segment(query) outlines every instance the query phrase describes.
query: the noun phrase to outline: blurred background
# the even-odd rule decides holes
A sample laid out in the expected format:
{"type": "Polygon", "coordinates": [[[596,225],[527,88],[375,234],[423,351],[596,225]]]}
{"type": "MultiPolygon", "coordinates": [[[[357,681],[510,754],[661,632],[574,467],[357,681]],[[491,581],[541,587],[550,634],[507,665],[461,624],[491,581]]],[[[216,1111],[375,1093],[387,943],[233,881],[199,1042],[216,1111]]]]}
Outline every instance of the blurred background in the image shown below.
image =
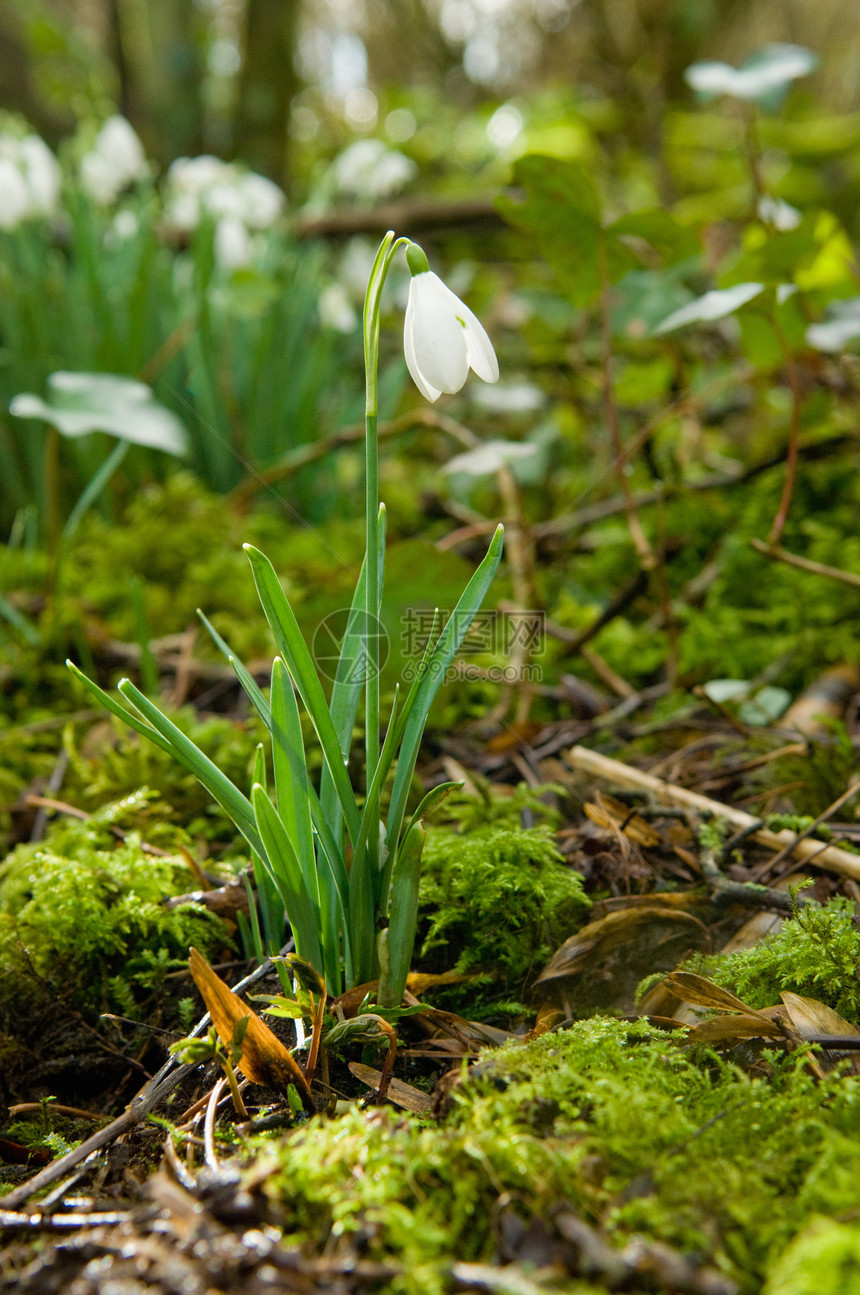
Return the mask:
{"type": "MultiPolygon", "coordinates": [[[[527,100],[545,121],[569,102],[610,104],[616,128],[638,142],[659,135],[666,105],[689,97],[682,70],[700,57],[738,61],[768,41],[784,41],[810,46],[821,58],[818,74],[805,85],[823,107],[842,112],[857,105],[860,32],[843,0],[565,0],[15,0],[5,0],[0,9],[0,108],[23,115],[52,146],[73,132],[79,120],[119,111],[133,124],[149,156],[164,166],[177,156],[204,153],[242,159],[300,200],[309,190],[315,165],[356,135],[378,135],[421,156],[440,155],[471,169],[482,159],[469,120],[475,112],[488,118],[503,104],[527,100]]],[[[517,121],[512,114],[497,121],[489,142],[503,148],[517,121]]]]}

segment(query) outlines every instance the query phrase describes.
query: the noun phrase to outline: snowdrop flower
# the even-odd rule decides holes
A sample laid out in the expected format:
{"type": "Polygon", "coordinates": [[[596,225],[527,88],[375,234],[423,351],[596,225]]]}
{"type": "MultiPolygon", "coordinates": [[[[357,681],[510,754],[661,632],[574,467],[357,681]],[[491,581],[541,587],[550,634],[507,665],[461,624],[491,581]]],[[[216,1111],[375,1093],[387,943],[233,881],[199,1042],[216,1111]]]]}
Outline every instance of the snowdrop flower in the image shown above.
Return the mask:
{"type": "Polygon", "coordinates": [[[392,196],[403,188],[417,172],[416,164],[399,151],[390,149],[379,139],[361,139],[348,146],[335,160],[331,169],[335,187],[340,194],[366,200],[371,202],[392,196]]]}
{"type": "Polygon", "coordinates": [[[0,228],[8,231],[14,229],[29,215],[30,203],[26,184],[18,167],[8,157],[0,157],[0,228]]]}
{"type": "Polygon", "coordinates": [[[251,240],[246,226],[234,216],[226,215],[219,220],[215,228],[214,237],[214,252],[217,265],[228,272],[245,266],[250,262],[252,253],[251,240]]]}
{"type": "Polygon", "coordinates": [[[259,230],[268,228],[274,224],[283,211],[286,201],[284,193],[273,181],[252,171],[240,176],[239,185],[243,201],[243,209],[244,221],[249,229],[259,230]]]}
{"type": "Polygon", "coordinates": [[[45,142],[38,135],[32,134],[24,137],[19,144],[19,164],[29,193],[31,214],[49,216],[56,212],[59,200],[61,181],[60,169],[56,158],[45,142]]]}
{"type": "Polygon", "coordinates": [[[92,149],[82,157],[80,165],[80,180],[83,188],[99,205],[110,205],[131,182],[145,177],[150,173],[142,144],[129,122],[118,114],[107,119],[97,135],[92,149]]]}
{"type": "Polygon", "coordinates": [[[538,447],[529,443],[525,444],[500,440],[491,440],[471,450],[456,456],[447,463],[443,470],[447,474],[454,475],[460,473],[475,477],[492,475],[501,469],[518,461],[533,458],[538,451],[538,447]]]}
{"type": "Polygon", "coordinates": [[[0,227],[11,230],[24,220],[32,217],[53,215],[57,208],[61,182],[59,166],[52,152],[40,137],[32,133],[23,137],[9,133],[0,136],[0,221],[0,227]]]}
{"type": "Polygon", "coordinates": [[[429,401],[435,402],[442,392],[452,394],[462,389],[470,368],[486,382],[495,383],[499,376],[498,364],[493,347],[483,327],[474,315],[428,266],[426,255],[417,244],[410,243],[405,251],[411,275],[404,330],[404,349],[408,369],[417,387],[429,401]]]}
{"type": "MultiPolygon", "coordinates": [[[[175,229],[191,232],[206,214],[241,224],[245,231],[269,229],[283,212],[286,201],[283,191],[269,179],[209,155],[193,158],[179,158],[172,163],[167,172],[167,219],[175,229]]],[[[235,229],[224,237],[235,239],[235,229]]]]}
{"type": "Polygon", "coordinates": [[[781,199],[765,195],[759,199],[757,206],[757,213],[760,219],[771,225],[778,231],[787,231],[795,228],[800,224],[802,217],[800,211],[781,199]]]}
{"type": "Polygon", "coordinates": [[[723,94],[745,100],[752,100],[784,91],[790,82],[811,72],[817,64],[817,58],[810,50],[798,45],[775,43],[767,46],[749,58],[740,68],[715,60],[697,62],[686,69],[684,77],[692,89],[707,99],[723,94]]]}
{"type": "Polygon", "coordinates": [[[320,294],[318,305],[319,318],[324,326],[344,334],[351,334],[358,327],[358,315],[351,302],[346,288],[339,281],[335,281],[325,287],[320,294]]]}

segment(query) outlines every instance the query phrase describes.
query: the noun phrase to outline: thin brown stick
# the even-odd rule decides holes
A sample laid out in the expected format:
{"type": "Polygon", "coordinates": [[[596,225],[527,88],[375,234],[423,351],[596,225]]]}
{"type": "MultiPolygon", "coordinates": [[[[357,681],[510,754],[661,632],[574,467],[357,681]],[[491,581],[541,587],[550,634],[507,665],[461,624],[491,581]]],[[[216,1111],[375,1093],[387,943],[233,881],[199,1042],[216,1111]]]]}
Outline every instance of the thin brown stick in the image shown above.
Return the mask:
{"type": "Polygon", "coordinates": [[[626,473],[627,457],[628,453],[623,441],[612,379],[611,365],[612,359],[612,344],[609,278],[605,237],[600,237],[600,248],[601,292],[600,301],[602,392],[604,416],[611,437],[614,459],[614,465],[625,503],[625,512],[632,541],[643,568],[649,572],[655,565],[656,559],[640,522],[632,490],[626,473]]]}
{"type": "Polygon", "coordinates": [[[752,538],[750,542],[751,547],[771,560],[781,562],[816,575],[835,580],[854,588],[860,588],[860,575],[825,565],[793,554],[783,548],[752,538]]]}
{"type": "Polygon", "coordinates": [[[784,356],[787,376],[791,393],[791,412],[789,442],[786,463],[786,475],[781,500],[766,543],[772,547],[777,544],[785,525],[793,494],[796,477],[799,453],[801,395],[796,364],[783,331],[775,315],[770,320],[777,334],[784,356]]]}
{"type": "MultiPolygon", "coordinates": [[[[259,491],[279,482],[303,467],[322,458],[338,448],[362,441],[367,433],[364,421],[340,429],[315,441],[294,447],[270,468],[258,470],[244,479],[227,497],[240,508],[246,506],[259,491]]],[[[378,438],[386,439],[417,427],[424,427],[439,431],[455,440],[466,449],[474,448],[479,442],[472,432],[454,419],[429,408],[417,407],[393,419],[381,422],[378,427],[378,438]]]]}

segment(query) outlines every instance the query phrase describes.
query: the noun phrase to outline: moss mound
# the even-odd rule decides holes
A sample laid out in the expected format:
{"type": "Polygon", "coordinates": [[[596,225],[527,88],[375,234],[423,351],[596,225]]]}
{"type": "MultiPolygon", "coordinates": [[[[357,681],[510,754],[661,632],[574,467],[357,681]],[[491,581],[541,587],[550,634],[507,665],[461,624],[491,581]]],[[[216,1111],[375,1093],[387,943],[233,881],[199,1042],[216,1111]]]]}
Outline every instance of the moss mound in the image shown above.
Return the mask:
{"type": "MultiPolygon", "coordinates": [[[[520,1228],[541,1223],[552,1241],[554,1221],[563,1211],[603,1230],[618,1249],[633,1238],[670,1245],[696,1266],[712,1266],[751,1295],[770,1277],[769,1291],[783,1290],[774,1274],[810,1271],[803,1255],[795,1264],[793,1247],[829,1249],[833,1265],[856,1264],[856,1229],[851,1225],[826,1241],[808,1228],[816,1215],[854,1211],[860,1156],[860,1091],[855,1080],[839,1074],[818,1085],[798,1058],[772,1056],[770,1080],[749,1077],[709,1052],[695,1055],[643,1022],[632,1025],[599,1018],[485,1056],[454,1093],[453,1106],[440,1125],[386,1111],[352,1112],[326,1123],[314,1121],[286,1137],[264,1144],[280,1165],[268,1184],[289,1234],[331,1254],[359,1246],[368,1257],[398,1270],[387,1289],[407,1295],[450,1291],[452,1262],[497,1262],[505,1257],[505,1216],[516,1217],[520,1228]]],[[[548,1280],[548,1289],[579,1290],[569,1275],[548,1280]]]]}

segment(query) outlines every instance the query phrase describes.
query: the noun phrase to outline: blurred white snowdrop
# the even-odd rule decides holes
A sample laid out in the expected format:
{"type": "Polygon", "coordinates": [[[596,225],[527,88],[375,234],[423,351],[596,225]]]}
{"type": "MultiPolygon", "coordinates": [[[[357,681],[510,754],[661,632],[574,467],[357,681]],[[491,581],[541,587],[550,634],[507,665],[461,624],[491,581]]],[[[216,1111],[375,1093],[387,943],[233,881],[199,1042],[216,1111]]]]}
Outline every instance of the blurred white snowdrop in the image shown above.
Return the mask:
{"type": "Polygon", "coordinates": [[[847,344],[860,338],[860,298],[853,298],[833,303],[828,308],[828,317],[820,322],[812,325],[806,330],[806,340],[809,345],[818,350],[826,352],[837,352],[845,348],[847,344]]]}
{"type": "Polygon", "coordinates": [[[9,158],[0,156],[0,228],[8,231],[17,227],[29,215],[29,199],[26,185],[20,170],[9,158]]]}
{"type": "Polygon", "coordinates": [[[342,196],[372,202],[390,197],[402,190],[417,173],[417,165],[403,153],[390,149],[379,139],[362,139],[354,142],[336,157],[330,168],[330,173],[336,192],[342,196]]]}
{"type": "Polygon", "coordinates": [[[320,295],[318,305],[320,320],[325,327],[344,334],[351,334],[358,327],[358,313],[352,303],[346,288],[337,280],[324,287],[320,295]]]}
{"type": "Polygon", "coordinates": [[[462,388],[471,369],[486,382],[495,383],[499,376],[498,362],[490,339],[476,316],[429,268],[425,252],[417,244],[409,243],[405,251],[411,276],[404,326],[404,351],[409,372],[422,395],[432,403],[443,393],[454,394],[462,388]]]}
{"type": "Polygon", "coordinates": [[[787,231],[795,228],[799,225],[802,218],[800,211],[781,199],[765,195],[759,199],[757,206],[757,213],[760,219],[771,225],[776,231],[787,231]]]}
{"type": "Polygon", "coordinates": [[[443,469],[446,474],[463,474],[476,477],[493,475],[501,469],[516,462],[532,458],[537,452],[537,447],[532,444],[525,444],[500,440],[491,440],[471,450],[456,456],[447,462],[443,469]]]}
{"type": "Polygon", "coordinates": [[[546,398],[540,388],[530,383],[524,381],[492,386],[476,386],[472,392],[471,399],[478,407],[489,412],[520,414],[534,414],[546,404],[546,398]]]}
{"type": "Polygon", "coordinates": [[[214,253],[217,264],[227,272],[246,266],[252,258],[252,240],[246,225],[239,219],[231,215],[226,215],[217,221],[214,233],[214,253]]]}
{"type": "Polygon", "coordinates": [[[814,69],[818,61],[814,53],[801,45],[775,43],[766,46],[749,57],[740,68],[715,60],[697,62],[686,69],[684,76],[690,87],[706,100],[723,94],[745,100],[757,100],[783,92],[792,81],[808,74],[814,69]]]}
{"type": "Polygon", "coordinates": [[[114,218],[113,223],[113,231],[117,240],[122,241],[133,238],[137,234],[140,223],[137,214],[129,209],[119,210],[114,218]]]}
{"type": "Polygon", "coordinates": [[[147,177],[151,172],[141,142],[128,120],[115,114],[107,119],[97,134],[92,148],[81,158],[79,172],[81,185],[87,194],[100,205],[108,206],[133,182],[147,177]]]}
{"type": "Polygon", "coordinates": [[[513,103],[504,103],[492,115],[486,125],[486,133],[488,141],[496,151],[503,152],[510,148],[517,140],[522,133],[524,125],[523,115],[519,108],[513,103]]]}
{"type": "Polygon", "coordinates": [[[61,179],[59,166],[52,152],[40,137],[34,134],[20,136],[10,132],[0,135],[0,227],[11,230],[25,219],[56,214],[59,199],[61,179]]]}
{"type": "Polygon", "coordinates": [[[670,314],[653,331],[656,336],[690,323],[711,322],[719,320],[731,315],[742,306],[763,292],[765,284],[757,282],[737,284],[727,289],[719,290],[711,290],[670,314]]]}
{"type": "Polygon", "coordinates": [[[19,164],[29,193],[31,214],[49,216],[55,214],[58,206],[61,184],[61,175],[59,165],[56,158],[48,146],[38,135],[30,134],[19,141],[19,164]]]}
{"type": "Polygon", "coordinates": [[[282,190],[268,179],[210,155],[202,155],[197,157],[176,159],[168,169],[166,181],[167,218],[174,227],[188,231],[196,227],[204,215],[231,216],[241,221],[247,229],[256,230],[270,228],[284,210],[286,200],[282,190]]]}
{"type": "Polygon", "coordinates": [[[177,230],[192,232],[206,216],[215,222],[214,249],[217,263],[228,272],[251,262],[255,247],[252,232],[271,228],[285,209],[286,199],[281,189],[267,178],[210,155],[201,155],[194,158],[179,158],[172,163],[167,172],[165,194],[165,214],[167,222],[177,230]]]}

